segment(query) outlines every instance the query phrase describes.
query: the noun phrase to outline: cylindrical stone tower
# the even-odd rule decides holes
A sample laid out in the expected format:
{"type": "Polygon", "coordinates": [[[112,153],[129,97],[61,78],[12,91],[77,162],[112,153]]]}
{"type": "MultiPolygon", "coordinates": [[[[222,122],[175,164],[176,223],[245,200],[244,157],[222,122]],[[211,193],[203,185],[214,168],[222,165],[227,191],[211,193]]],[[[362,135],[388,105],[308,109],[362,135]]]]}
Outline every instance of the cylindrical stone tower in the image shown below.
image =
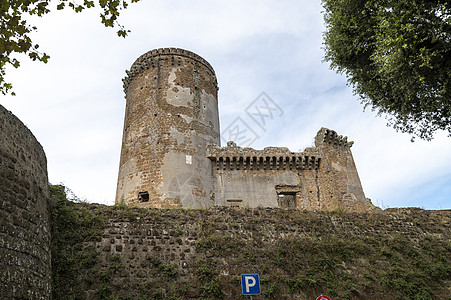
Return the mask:
{"type": "Polygon", "coordinates": [[[219,122],[217,93],[218,89],[216,77],[213,69],[207,61],[192,52],[175,48],[164,48],[150,51],[138,58],[133,64],[124,81],[124,89],[126,96],[126,109],[116,199],[116,204],[136,205],[146,207],[186,207],[199,208],[212,206],[214,202],[213,182],[211,161],[206,157],[206,145],[211,144],[219,144],[219,122]]]}

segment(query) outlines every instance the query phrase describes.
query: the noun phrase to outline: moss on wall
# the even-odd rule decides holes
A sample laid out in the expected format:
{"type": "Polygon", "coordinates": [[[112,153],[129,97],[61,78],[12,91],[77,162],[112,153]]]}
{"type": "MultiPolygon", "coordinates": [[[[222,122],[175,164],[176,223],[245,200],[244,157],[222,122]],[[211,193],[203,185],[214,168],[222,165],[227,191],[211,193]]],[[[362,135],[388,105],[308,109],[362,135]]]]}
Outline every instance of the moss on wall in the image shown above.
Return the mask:
{"type": "Polygon", "coordinates": [[[393,209],[377,213],[310,212],[296,210],[211,208],[206,210],[172,209],[148,209],[117,206],[111,207],[99,205],[67,202],[61,189],[51,187],[53,234],[53,296],[57,299],[241,299],[240,273],[257,273],[261,275],[262,299],[311,299],[323,293],[335,299],[426,299],[445,298],[451,296],[451,242],[450,229],[451,211],[426,211],[419,209],[393,209]]]}

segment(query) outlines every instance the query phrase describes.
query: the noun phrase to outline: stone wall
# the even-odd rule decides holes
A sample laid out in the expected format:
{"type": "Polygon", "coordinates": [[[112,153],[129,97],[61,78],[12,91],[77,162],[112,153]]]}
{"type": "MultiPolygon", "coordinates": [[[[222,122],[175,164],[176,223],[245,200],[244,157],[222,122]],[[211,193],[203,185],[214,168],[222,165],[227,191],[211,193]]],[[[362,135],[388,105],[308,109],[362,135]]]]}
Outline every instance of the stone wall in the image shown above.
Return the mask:
{"type": "Polygon", "coordinates": [[[0,298],[5,299],[49,299],[50,295],[50,233],[48,207],[47,203],[48,187],[46,156],[41,146],[25,125],[4,107],[0,106],[0,271],[0,298]]]}
{"type": "Polygon", "coordinates": [[[207,154],[212,161],[215,192],[215,206],[247,207],[249,208],[268,207],[294,208],[312,210],[335,210],[340,209],[348,211],[368,211],[376,208],[365,197],[350,148],[353,144],[332,130],[323,128],[317,134],[314,147],[307,148],[304,152],[291,152],[288,148],[280,147],[267,147],[262,150],[257,150],[250,148],[242,148],[229,141],[226,147],[209,144],[207,154]]]}
{"type": "MultiPolygon", "coordinates": [[[[449,279],[451,250],[451,211],[425,211],[418,209],[397,209],[374,213],[334,213],[276,209],[237,209],[222,207],[203,210],[165,209],[143,209],[82,204],[74,209],[104,220],[96,235],[91,233],[83,244],[82,253],[95,253],[97,263],[84,267],[75,267],[78,280],[63,293],[80,295],[81,299],[163,299],[240,299],[241,291],[239,275],[245,273],[257,273],[261,275],[262,295],[258,298],[295,299],[313,299],[321,293],[327,293],[335,299],[412,299],[419,296],[428,297],[446,297],[451,295],[451,283],[449,279]]],[[[89,231],[88,226],[83,232],[89,231]]]]}
{"type": "Polygon", "coordinates": [[[348,142],[346,137],[339,135],[334,131],[326,128],[321,128],[315,138],[315,148],[321,157],[321,164],[316,178],[318,189],[319,201],[311,208],[316,209],[329,210],[342,209],[352,211],[366,211],[374,208],[370,201],[365,197],[358,174],[356,166],[350,149],[354,142],[348,142]]]}
{"type": "MultiPolygon", "coordinates": [[[[310,175],[315,176],[320,165],[321,158],[318,152],[311,151],[307,152],[290,152],[288,148],[278,147],[267,147],[262,150],[238,147],[234,142],[228,142],[227,146],[222,148],[216,145],[209,145],[207,153],[208,157],[212,160],[215,191],[215,205],[219,206],[257,207],[277,207],[305,209],[304,203],[312,189],[318,189],[316,182],[307,183],[304,179],[310,175]]],[[[317,198],[318,193],[315,192],[313,196],[317,198]]]]}

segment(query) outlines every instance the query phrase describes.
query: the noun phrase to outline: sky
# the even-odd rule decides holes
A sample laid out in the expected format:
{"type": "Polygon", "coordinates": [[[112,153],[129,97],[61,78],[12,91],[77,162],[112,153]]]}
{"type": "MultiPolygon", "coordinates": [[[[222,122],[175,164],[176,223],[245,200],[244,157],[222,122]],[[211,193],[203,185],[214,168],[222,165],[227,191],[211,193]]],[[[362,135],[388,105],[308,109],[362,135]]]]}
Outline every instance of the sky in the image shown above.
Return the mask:
{"type": "Polygon", "coordinates": [[[89,10],[79,14],[68,11],[53,11],[44,17],[30,19],[39,30],[31,36],[40,46],[40,50],[50,55],[49,63],[32,62],[20,55],[21,67],[7,69],[7,81],[12,82],[17,96],[0,96],[0,103],[22,120],[34,134],[47,154],[49,179],[52,184],[64,184],[81,199],[90,202],[114,205],[120,154],[125,104],[121,80],[136,58],[152,49],[170,47],[182,48],[196,53],[206,59],[214,68],[218,79],[220,124],[222,133],[236,122],[241,122],[254,133],[247,145],[259,150],[268,146],[287,147],[292,151],[301,151],[313,145],[313,140],[320,127],[329,128],[355,142],[352,151],[365,194],[376,205],[384,209],[396,207],[419,207],[425,209],[451,209],[451,138],[444,132],[438,132],[431,142],[418,140],[412,143],[410,135],[399,133],[386,125],[386,120],[369,109],[365,110],[347,83],[346,77],[333,71],[324,59],[322,34],[325,30],[321,2],[308,0],[258,1],[219,0],[215,1],[198,0],[190,1],[172,0],[162,1],[145,0],[132,4],[121,14],[120,23],[131,31],[126,39],[117,37],[114,29],[104,27],[100,22],[99,11],[89,10]],[[247,113],[260,101],[266,101],[278,108],[262,127],[247,113]]]}

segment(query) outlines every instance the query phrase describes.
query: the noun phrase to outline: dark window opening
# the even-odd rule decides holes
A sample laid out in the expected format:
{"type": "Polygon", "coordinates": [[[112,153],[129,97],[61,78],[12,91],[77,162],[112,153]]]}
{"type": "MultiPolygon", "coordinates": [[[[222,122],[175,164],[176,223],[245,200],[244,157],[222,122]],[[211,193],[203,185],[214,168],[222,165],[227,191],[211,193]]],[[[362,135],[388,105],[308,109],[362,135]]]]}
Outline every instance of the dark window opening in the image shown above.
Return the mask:
{"type": "Polygon", "coordinates": [[[280,192],[278,195],[278,201],[279,207],[284,208],[296,208],[296,193],[294,192],[280,192]]]}
{"type": "Polygon", "coordinates": [[[146,192],[140,192],[138,195],[138,200],[141,202],[148,202],[149,200],[149,194],[146,190],[146,192]]]}

